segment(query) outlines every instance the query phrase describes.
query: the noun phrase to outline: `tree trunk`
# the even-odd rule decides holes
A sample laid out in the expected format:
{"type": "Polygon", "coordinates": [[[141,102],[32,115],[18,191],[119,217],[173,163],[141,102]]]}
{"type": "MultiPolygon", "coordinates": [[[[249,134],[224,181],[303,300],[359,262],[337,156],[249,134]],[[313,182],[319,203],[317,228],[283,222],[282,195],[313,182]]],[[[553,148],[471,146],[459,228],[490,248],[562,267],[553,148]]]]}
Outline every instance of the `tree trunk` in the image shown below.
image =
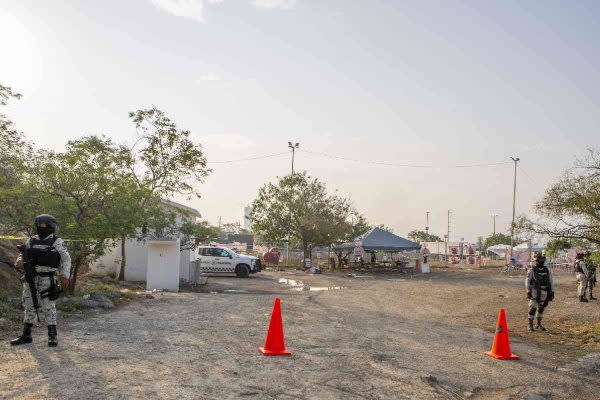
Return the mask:
{"type": "Polygon", "coordinates": [[[335,256],[337,259],[337,267],[338,269],[342,269],[343,267],[343,254],[340,250],[340,252],[334,252],[335,256]]]}
{"type": "Polygon", "coordinates": [[[302,242],[303,248],[303,262],[302,260],[303,268],[305,269],[307,268],[306,263],[306,259],[311,257],[310,256],[309,246],[308,243],[305,241],[302,242]]]}
{"type": "Polygon", "coordinates": [[[120,281],[124,281],[125,279],[126,256],[125,244],[126,242],[126,236],[123,234],[121,237],[121,258],[120,269],[118,279],[120,281]]]}
{"type": "Polygon", "coordinates": [[[83,262],[83,259],[80,257],[75,257],[72,266],[70,274],[69,284],[67,290],[67,291],[69,295],[73,295],[73,294],[75,290],[78,273],[79,269],[83,262]]]}

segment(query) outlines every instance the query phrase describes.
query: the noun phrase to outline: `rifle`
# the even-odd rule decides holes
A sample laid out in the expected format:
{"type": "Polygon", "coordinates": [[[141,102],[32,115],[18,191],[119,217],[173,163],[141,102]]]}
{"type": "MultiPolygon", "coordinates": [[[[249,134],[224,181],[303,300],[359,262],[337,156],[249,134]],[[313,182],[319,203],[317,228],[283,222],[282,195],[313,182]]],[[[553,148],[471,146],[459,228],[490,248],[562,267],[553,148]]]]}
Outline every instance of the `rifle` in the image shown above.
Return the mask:
{"type": "Polygon", "coordinates": [[[39,311],[38,313],[39,305],[38,298],[35,283],[35,266],[31,262],[28,256],[27,249],[25,245],[18,245],[17,247],[21,254],[23,265],[25,279],[29,287],[33,305],[36,313],[37,319],[39,322],[39,311]]]}

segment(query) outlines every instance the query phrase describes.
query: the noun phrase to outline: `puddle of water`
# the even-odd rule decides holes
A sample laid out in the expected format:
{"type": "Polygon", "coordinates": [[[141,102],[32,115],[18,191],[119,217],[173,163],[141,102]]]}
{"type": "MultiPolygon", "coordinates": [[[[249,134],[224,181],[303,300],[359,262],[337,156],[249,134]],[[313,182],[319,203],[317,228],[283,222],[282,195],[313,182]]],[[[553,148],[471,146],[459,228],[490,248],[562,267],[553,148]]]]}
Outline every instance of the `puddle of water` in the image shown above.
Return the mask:
{"type": "Polygon", "coordinates": [[[337,286],[333,287],[320,287],[308,286],[304,286],[302,287],[296,287],[291,289],[291,290],[298,291],[324,291],[337,290],[344,289],[344,287],[337,286]]]}
{"type": "Polygon", "coordinates": [[[285,284],[293,286],[304,286],[303,282],[301,281],[297,281],[292,279],[280,278],[278,282],[278,283],[283,284],[285,284]]]}
{"type": "Polygon", "coordinates": [[[345,287],[337,286],[330,287],[326,287],[312,286],[306,285],[301,281],[291,280],[293,279],[279,278],[278,283],[292,286],[291,290],[298,291],[323,291],[336,290],[345,289],[345,287]]]}

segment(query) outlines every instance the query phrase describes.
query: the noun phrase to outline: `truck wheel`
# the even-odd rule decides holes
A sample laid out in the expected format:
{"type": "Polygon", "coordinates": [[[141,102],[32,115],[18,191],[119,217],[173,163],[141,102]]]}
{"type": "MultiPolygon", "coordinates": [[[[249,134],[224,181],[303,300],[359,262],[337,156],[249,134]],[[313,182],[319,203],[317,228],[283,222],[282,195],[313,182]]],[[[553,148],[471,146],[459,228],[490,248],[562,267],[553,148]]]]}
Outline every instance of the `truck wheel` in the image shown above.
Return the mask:
{"type": "Polygon", "coordinates": [[[237,277],[240,278],[248,278],[249,276],[250,270],[248,266],[244,264],[239,264],[241,265],[237,265],[235,271],[237,277]]]}

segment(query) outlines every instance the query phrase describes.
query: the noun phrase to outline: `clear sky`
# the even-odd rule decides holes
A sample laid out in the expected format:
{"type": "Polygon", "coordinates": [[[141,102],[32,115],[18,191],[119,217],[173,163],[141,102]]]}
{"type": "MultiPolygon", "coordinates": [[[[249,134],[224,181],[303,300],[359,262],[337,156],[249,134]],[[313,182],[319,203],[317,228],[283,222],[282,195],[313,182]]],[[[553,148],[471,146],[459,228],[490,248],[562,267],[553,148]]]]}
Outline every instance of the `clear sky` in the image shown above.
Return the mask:
{"type": "Polygon", "coordinates": [[[498,214],[498,231],[508,228],[512,204],[512,164],[464,169],[450,167],[457,165],[503,162],[516,155],[522,159],[518,182],[517,213],[527,213],[544,188],[589,147],[598,147],[600,118],[600,2],[447,1],[249,0],[154,0],[55,1],[5,0],[0,6],[0,81],[25,95],[4,110],[19,128],[38,145],[60,150],[69,139],[90,134],[104,134],[120,142],[133,142],[136,133],[126,114],[138,108],[158,106],[203,145],[214,172],[201,187],[203,198],[184,202],[199,209],[209,222],[242,220],[243,206],[252,201],[262,183],[290,172],[290,155],[226,164],[216,162],[287,151],[287,140],[300,142],[300,149],[350,159],[412,165],[433,165],[437,168],[415,168],[372,164],[336,159],[301,151],[297,153],[296,167],[324,180],[330,189],[352,198],[356,206],[375,224],[385,223],[400,234],[425,226],[425,212],[430,211],[431,232],[444,234],[447,210],[452,209],[451,239],[470,238],[491,233],[491,214],[498,214]]]}

